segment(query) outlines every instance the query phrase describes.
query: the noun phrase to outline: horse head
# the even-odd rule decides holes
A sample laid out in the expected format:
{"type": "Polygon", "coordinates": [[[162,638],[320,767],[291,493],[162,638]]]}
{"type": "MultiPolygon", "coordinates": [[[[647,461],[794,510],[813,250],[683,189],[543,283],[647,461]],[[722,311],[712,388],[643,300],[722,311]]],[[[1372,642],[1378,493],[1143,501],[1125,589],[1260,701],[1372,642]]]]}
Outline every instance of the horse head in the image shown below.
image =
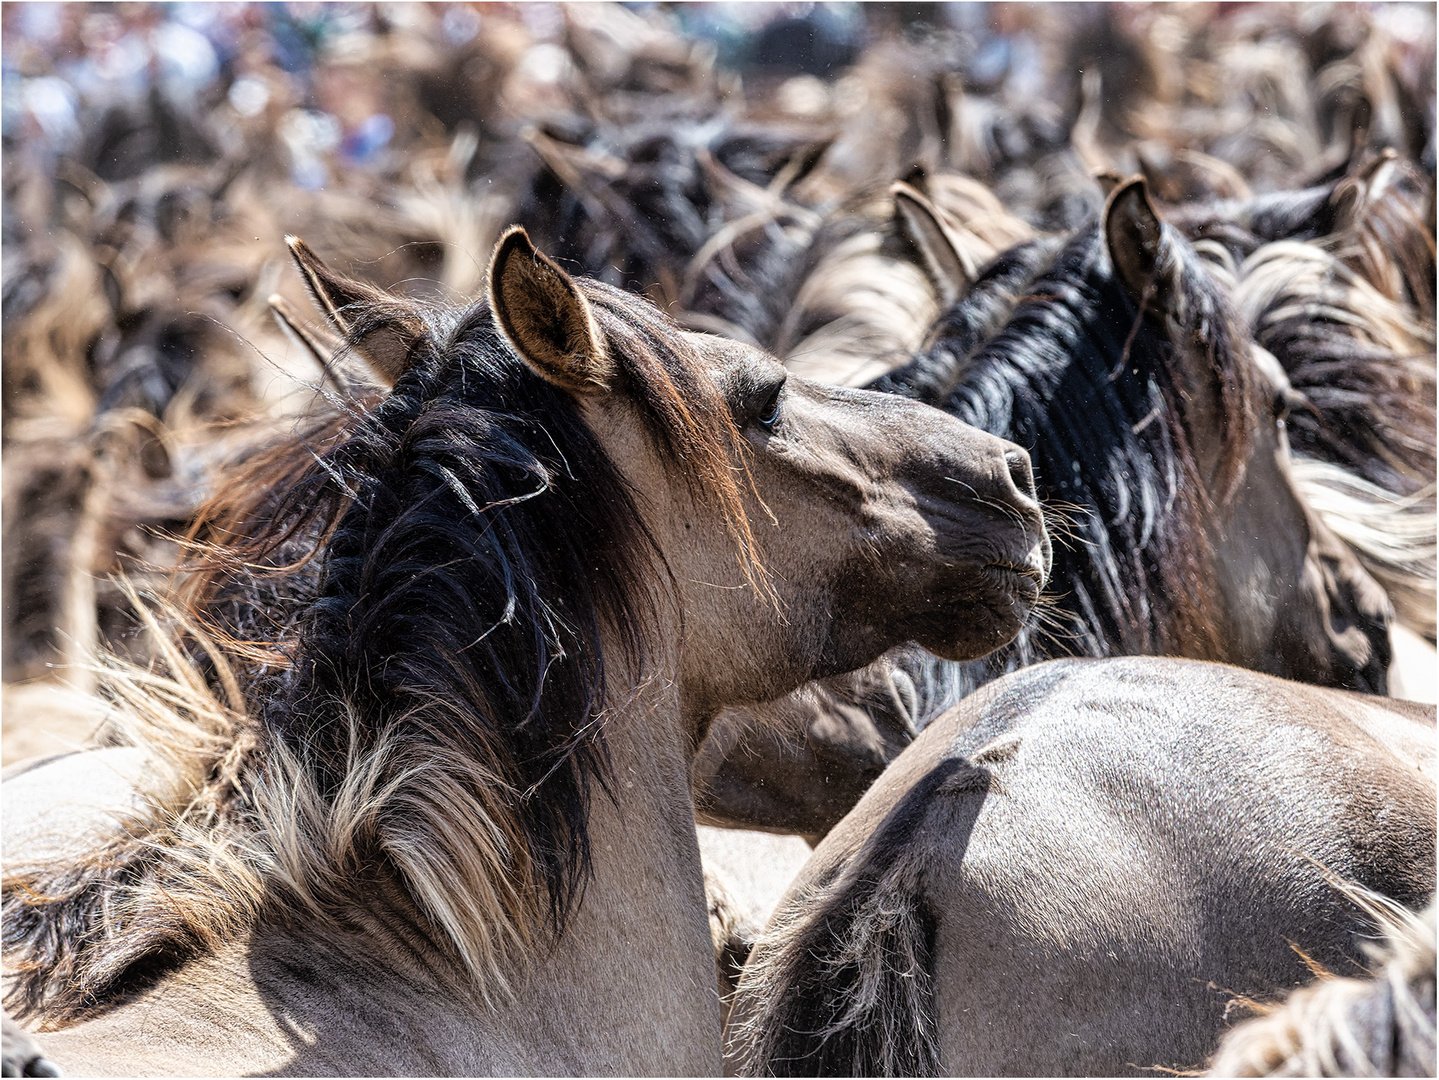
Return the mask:
{"type": "MultiPolygon", "coordinates": [[[[1389,605],[1381,589],[1305,502],[1292,473],[1284,421],[1290,408],[1304,406],[1277,363],[1252,341],[1214,274],[1177,231],[1159,218],[1142,179],[1114,186],[1099,223],[1067,240],[1040,239],[1007,251],[977,275],[965,274],[949,286],[960,298],[931,332],[931,349],[879,385],[916,396],[1032,448],[1043,497],[1076,505],[1086,545],[1056,556],[1056,585],[1085,627],[1060,651],[1165,653],[1223,660],[1291,677],[1368,690],[1384,689],[1389,605]]],[[[943,250],[925,255],[930,273],[959,274],[964,260],[943,250]]],[[[943,245],[949,232],[938,224],[909,228],[917,246],[943,245]]],[[[926,203],[911,199],[901,208],[911,220],[925,213],[926,203]]]]}
{"type": "Polygon", "coordinates": [[[1281,364],[1247,336],[1218,291],[1197,277],[1203,265],[1183,251],[1183,241],[1159,221],[1142,182],[1131,181],[1112,192],[1105,213],[1105,235],[1113,266],[1134,303],[1162,319],[1185,381],[1178,389],[1214,535],[1213,545],[1229,655],[1248,666],[1305,680],[1383,693],[1389,657],[1387,626],[1392,612],[1386,596],[1355,556],[1318,518],[1296,485],[1285,423],[1291,410],[1307,405],[1291,384],[1281,364]]]}
{"type": "Polygon", "coordinates": [[[803,680],[859,667],[899,640],[915,639],[941,655],[966,659],[989,652],[1017,634],[1048,571],[1049,545],[1032,489],[1027,453],[939,413],[891,396],[822,386],[790,375],[777,361],[751,346],[677,329],[631,298],[603,285],[570,278],[515,229],[496,248],[490,290],[496,319],[515,352],[541,376],[573,397],[606,452],[640,496],[639,510],[674,580],[683,617],[683,683],[695,700],[717,705],[770,698],[803,680]],[[653,355],[660,349],[685,361],[683,381],[657,381],[653,355]],[[712,429],[707,446],[683,429],[706,417],[712,429]],[[725,501],[724,530],[705,504],[718,495],[725,501]]]}

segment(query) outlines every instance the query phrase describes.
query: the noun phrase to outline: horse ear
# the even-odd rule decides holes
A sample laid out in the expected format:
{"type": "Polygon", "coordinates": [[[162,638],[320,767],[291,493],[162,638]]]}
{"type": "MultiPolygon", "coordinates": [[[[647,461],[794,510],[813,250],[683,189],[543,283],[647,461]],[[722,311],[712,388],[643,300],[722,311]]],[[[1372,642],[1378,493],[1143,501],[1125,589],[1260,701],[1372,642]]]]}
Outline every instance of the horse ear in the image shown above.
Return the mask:
{"type": "Polygon", "coordinates": [[[575,394],[593,394],[607,390],[614,366],[589,304],[568,275],[559,266],[535,248],[522,226],[512,226],[497,243],[490,264],[490,297],[496,323],[515,351],[544,379],[575,394]]]}
{"type": "Polygon", "coordinates": [[[343,276],[333,271],[298,237],[286,236],[286,243],[314,302],[338,331],[347,337],[363,317],[382,309],[392,316],[350,343],[351,350],[363,359],[386,384],[392,386],[403,373],[408,364],[413,344],[424,332],[419,320],[402,315],[397,299],[384,291],[343,276]]]}
{"type": "Polygon", "coordinates": [[[904,182],[896,182],[891,188],[897,214],[906,235],[920,251],[930,275],[937,287],[944,307],[950,307],[962,297],[974,280],[976,268],[968,265],[957,244],[932,203],[915,188],[904,182]]]}
{"type": "Polygon", "coordinates": [[[1109,195],[1104,212],[1105,238],[1114,268],[1133,299],[1139,303],[1158,286],[1157,273],[1162,237],[1161,222],[1150,199],[1146,181],[1137,175],[1119,185],[1109,195]]]}
{"type": "Polygon", "coordinates": [[[304,347],[320,367],[324,375],[339,388],[344,384],[337,378],[332,364],[335,354],[342,348],[343,342],[305,327],[287,302],[278,294],[272,294],[267,301],[271,314],[282,330],[304,347]]]}

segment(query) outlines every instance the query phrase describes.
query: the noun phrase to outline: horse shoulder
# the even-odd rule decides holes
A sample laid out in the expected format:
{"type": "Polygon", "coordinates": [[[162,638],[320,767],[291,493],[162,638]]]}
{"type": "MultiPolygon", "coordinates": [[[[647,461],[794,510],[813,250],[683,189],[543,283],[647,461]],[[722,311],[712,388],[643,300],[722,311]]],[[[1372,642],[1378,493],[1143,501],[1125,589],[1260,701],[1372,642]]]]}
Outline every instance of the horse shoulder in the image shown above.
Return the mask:
{"type": "Polygon", "coordinates": [[[143,810],[142,789],[155,771],[155,764],[142,750],[132,747],[109,747],[56,755],[18,763],[6,769],[0,789],[0,809],[6,858],[8,862],[41,861],[84,850],[88,842],[114,831],[123,816],[143,810]]]}

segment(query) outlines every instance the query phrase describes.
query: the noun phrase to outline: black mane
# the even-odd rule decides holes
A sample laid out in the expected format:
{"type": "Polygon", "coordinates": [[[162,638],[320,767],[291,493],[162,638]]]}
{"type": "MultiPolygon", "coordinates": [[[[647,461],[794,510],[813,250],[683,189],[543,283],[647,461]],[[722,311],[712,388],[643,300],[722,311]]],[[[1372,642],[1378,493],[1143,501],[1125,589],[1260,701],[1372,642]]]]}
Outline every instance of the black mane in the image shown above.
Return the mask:
{"type": "Polygon", "coordinates": [[[1223,647],[1210,623],[1212,555],[1201,520],[1211,505],[1205,489],[1217,488],[1221,500],[1241,476],[1250,414],[1248,382],[1230,335],[1231,321],[1223,299],[1192,253],[1171,237],[1167,245],[1183,294],[1183,339],[1206,352],[1225,410],[1217,476],[1207,482],[1200,475],[1183,402],[1187,376],[1157,313],[1141,311],[1115,274],[1097,223],[1064,241],[1038,240],[1019,245],[995,260],[934,330],[931,349],[872,387],[913,396],[1029,449],[1040,496],[1061,518],[1049,591],[1058,599],[1045,625],[1027,628],[1009,649],[966,667],[966,690],[1014,667],[1052,656],[1181,652],[1223,659],[1223,647]]]}
{"type": "MultiPolygon", "coordinates": [[[[346,318],[351,343],[400,318],[415,334],[404,370],[389,395],[358,398],[252,459],[229,477],[196,526],[193,565],[168,629],[158,625],[163,671],[118,670],[108,689],[128,727],[119,736],[174,760],[180,787],[99,840],[87,860],[6,870],[5,942],[25,963],[6,1000],[21,1013],[75,1019],[106,1007],[265,918],[367,926],[375,920],[428,923],[434,946],[452,951],[486,1000],[510,992],[512,976],[547,936],[559,935],[591,875],[589,812],[594,790],[611,791],[603,716],[626,703],[610,676],[622,660],[624,691],[640,679],[670,577],[626,482],[568,396],[532,372],[501,338],[485,305],[452,310],[389,298],[346,318]]],[[[762,590],[767,583],[743,506],[738,430],[692,343],[652,305],[597,282],[579,280],[628,398],[660,457],[727,529],[746,579],[762,590]]]]}
{"type": "MultiPolygon", "coordinates": [[[[402,816],[428,813],[435,834],[444,832],[445,805],[424,805],[427,772],[447,768],[448,801],[473,800],[503,830],[512,867],[535,892],[553,929],[559,930],[590,875],[588,816],[592,788],[608,784],[602,713],[613,705],[602,638],[620,648],[630,673],[639,672],[667,572],[628,487],[568,395],[536,375],[504,342],[485,304],[458,310],[412,306],[424,323],[404,373],[384,400],[354,415],[319,448],[297,439],[288,465],[268,465],[284,482],[249,481],[264,496],[248,519],[225,524],[226,534],[245,538],[223,552],[236,577],[209,604],[227,636],[257,655],[269,644],[281,662],[250,667],[249,705],[266,732],[300,760],[323,797],[333,797],[354,774],[356,758],[383,747],[393,776],[414,772],[394,810],[402,816]],[[256,564],[285,567],[277,573],[254,575],[256,564]],[[313,558],[296,557],[296,545],[312,547],[313,558]],[[295,480],[293,460],[311,458],[295,480]]],[[[762,588],[762,575],[731,462],[739,441],[727,408],[677,326],[643,300],[594,281],[579,281],[658,451],[701,502],[724,519],[747,577],[762,588]]],[[[361,341],[396,312],[383,308],[353,320],[349,340],[361,341]]]]}
{"type": "Polygon", "coordinates": [[[313,530],[321,520],[330,537],[316,558],[313,602],[294,629],[287,668],[254,683],[251,704],[267,731],[315,770],[321,791],[337,791],[356,751],[355,742],[392,742],[415,768],[439,747],[485,763],[491,775],[475,770],[473,784],[509,791],[535,861],[531,872],[557,922],[588,873],[587,811],[592,785],[605,776],[604,741],[598,718],[607,696],[600,626],[633,627],[649,621],[633,607],[646,579],[636,561],[645,544],[627,487],[565,396],[535,375],[502,343],[485,307],[476,306],[432,327],[425,349],[387,397],[315,460],[309,470],[280,500],[256,544],[313,530]]]}

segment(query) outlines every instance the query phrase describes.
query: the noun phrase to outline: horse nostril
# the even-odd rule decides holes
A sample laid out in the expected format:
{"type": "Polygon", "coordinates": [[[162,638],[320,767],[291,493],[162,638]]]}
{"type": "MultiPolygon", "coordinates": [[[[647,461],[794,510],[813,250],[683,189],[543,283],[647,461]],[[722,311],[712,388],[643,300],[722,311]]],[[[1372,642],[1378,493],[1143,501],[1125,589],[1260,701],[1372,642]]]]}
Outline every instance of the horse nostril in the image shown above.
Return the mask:
{"type": "Polygon", "coordinates": [[[1029,499],[1037,501],[1037,496],[1029,454],[1018,447],[1005,452],[1004,457],[1010,477],[1016,489],[1029,499]]]}

